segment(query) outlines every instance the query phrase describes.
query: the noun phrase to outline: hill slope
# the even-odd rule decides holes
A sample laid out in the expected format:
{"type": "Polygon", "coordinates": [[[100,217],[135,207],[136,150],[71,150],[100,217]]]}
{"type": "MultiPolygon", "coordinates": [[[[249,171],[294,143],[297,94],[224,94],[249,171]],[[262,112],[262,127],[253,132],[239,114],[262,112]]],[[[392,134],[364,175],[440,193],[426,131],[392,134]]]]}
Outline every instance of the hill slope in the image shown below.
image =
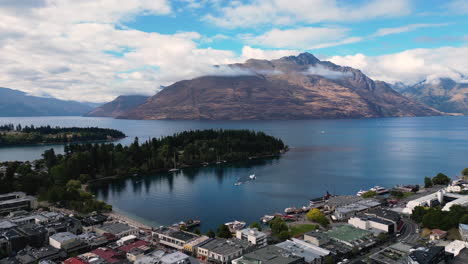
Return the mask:
{"type": "Polygon", "coordinates": [[[441,111],[449,113],[457,113],[468,114],[468,83],[457,83],[451,79],[443,78],[436,81],[431,82],[427,81],[423,81],[412,86],[400,86],[399,89],[402,94],[414,100],[418,101],[441,111]]]}
{"type": "Polygon", "coordinates": [[[119,118],[140,119],[221,119],[232,120],[255,119],[299,119],[322,118],[348,118],[440,115],[441,113],[424,105],[410,100],[396,92],[385,83],[371,80],[360,71],[349,67],[342,67],[329,62],[322,62],[309,53],[304,53],[297,56],[291,56],[271,61],[251,59],[242,64],[227,65],[231,68],[243,73],[238,76],[205,76],[193,79],[177,82],[166,88],[137,107],[117,117],[119,118]]]}
{"type": "Polygon", "coordinates": [[[73,116],[82,115],[87,112],[88,112],[93,108],[88,105],[74,101],[66,101],[53,98],[46,98],[27,95],[26,93],[20,91],[7,88],[0,88],[0,116],[4,117],[13,116],[73,116]]]}
{"type": "Polygon", "coordinates": [[[148,98],[148,96],[136,95],[130,95],[126,96],[118,96],[117,98],[110,102],[100,106],[94,109],[90,112],[84,115],[90,117],[114,117],[118,116],[135,107],[145,102],[148,98]]]}

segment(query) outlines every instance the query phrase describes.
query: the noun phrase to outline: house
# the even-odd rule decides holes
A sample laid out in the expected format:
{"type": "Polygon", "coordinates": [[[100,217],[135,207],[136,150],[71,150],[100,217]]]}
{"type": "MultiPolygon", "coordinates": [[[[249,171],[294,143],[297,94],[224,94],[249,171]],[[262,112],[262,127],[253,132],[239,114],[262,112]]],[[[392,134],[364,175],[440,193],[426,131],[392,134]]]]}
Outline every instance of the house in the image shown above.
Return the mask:
{"type": "Polygon", "coordinates": [[[186,244],[200,237],[196,234],[171,228],[163,227],[159,229],[158,229],[153,232],[153,236],[156,238],[159,243],[179,250],[182,250],[185,244],[186,244]]]}
{"type": "Polygon", "coordinates": [[[90,252],[100,257],[107,261],[110,264],[118,264],[125,263],[127,262],[126,257],[123,253],[106,247],[101,247],[103,248],[98,248],[90,252]]]}
{"type": "Polygon", "coordinates": [[[252,244],[257,246],[258,247],[262,247],[267,245],[267,237],[265,233],[261,232],[256,228],[245,228],[247,229],[237,230],[236,233],[236,238],[243,240],[245,240],[252,244]]]}
{"type": "Polygon", "coordinates": [[[275,245],[281,248],[287,252],[295,256],[303,257],[306,263],[313,264],[321,264],[324,257],[330,255],[331,252],[325,249],[319,247],[298,239],[292,238],[291,240],[287,240],[283,242],[275,245]]]}
{"type": "Polygon", "coordinates": [[[330,238],[326,234],[322,232],[311,231],[304,234],[304,241],[308,242],[314,245],[319,246],[326,244],[330,241],[330,238]]]}
{"type": "Polygon", "coordinates": [[[235,238],[229,239],[218,238],[214,238],[209,240],[198,246],[197,253],[199,257],[202,257],[211,261],[224,264],[229,263],[234,259],[239,258],[242,254],[250,249],[251,245],[246,241],[235,238]]]}
{"type": "Polygon", "coordinates": [[[440,240],[446,237],[447,236],[447,232],[439,229],[433,229],[431,232],[430,236],[430,240],[432,241],[436,240],[440,240]]]}
{"type": "Polygon", "coordinates": [[[305,262],[304,257],[296,256],[279,247],[273,245],[270,245],[244,255],[241,257],[233,260],[231,264],[304,264],[305,262]]]}

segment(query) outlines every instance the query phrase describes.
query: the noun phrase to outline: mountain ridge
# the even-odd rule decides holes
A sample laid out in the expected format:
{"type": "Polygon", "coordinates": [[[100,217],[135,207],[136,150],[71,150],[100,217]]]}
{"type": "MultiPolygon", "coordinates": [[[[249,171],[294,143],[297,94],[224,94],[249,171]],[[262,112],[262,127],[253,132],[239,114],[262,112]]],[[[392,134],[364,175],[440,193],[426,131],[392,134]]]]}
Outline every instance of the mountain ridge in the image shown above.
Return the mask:
{"type": "Polygon", "coordinates": [[[384,82],[374,81],[357,69],[337,65],[327,61],[321,61],[309,53],[303,53],[297,56],[289,56],[274,60],[266,60],[250,59],[243,63],[225,65],[231,69],[241,69],[245,74],[230,76],[209,75],[177,82],[169,86],[150,98],[144,103],[116,117],[130,119],[207,119],[211,120],[280,119],[358,118],[373,117],[442,115],[441,112],[411,100],[399,94],[384,82]]]}
{"type": "Polygon", "coordinates": [[[118,116],[131,109],[141,104],[149,98],[149,96],[139,95],[122,95],[117,97],[113,100],[109,102],[99,106],[84,115],[84,116],[89,117],[114,117],[118,116]]]}

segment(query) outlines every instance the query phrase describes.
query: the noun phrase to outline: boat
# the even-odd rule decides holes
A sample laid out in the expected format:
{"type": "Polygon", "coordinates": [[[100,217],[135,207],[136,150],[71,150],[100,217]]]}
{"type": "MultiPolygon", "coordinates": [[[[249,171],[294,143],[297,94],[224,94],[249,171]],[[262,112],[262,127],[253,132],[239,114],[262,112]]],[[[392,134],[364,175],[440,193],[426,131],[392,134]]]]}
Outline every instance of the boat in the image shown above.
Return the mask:
{"type": "Polygon", "coordinates": [[[287,214],[291,214],[297,211],[298,209],[294,207],[289,207],[287,208],[283,211],[287,214]]]}
{"type": "Polygon", "coordinates": [[[359,190],[361,191],[358,191],[356,195],[359,196],[360,196],[368,191],[363,190],[359,190]]]}
{"type": "Polygon", "coordinates": [[[263,215],[265,216],[261,217],[261,222],[263,223],[267,223],[274,219],[276,217],[272,215],[263,215]]]}
{"type": "Polygon", "coordinates": [[[256,178],[255,174],[252,174],[248,177],[252,180],[255,180],[256,178]]]}
{"type": "Polygon", "coordinates": [[[237,181],[239,182],[235,182],[234,185],[237,186],[241,185],[243,183],[241,182],[237,181]]]}
{"type": "Polygon", "coordinates": [[[235,220],[235,221],[225,223],[226,227],[227,225],[229,229],[232,233],[234,233],[239,230],[240,230],[246,226],[246,222],[240,221],[235,220]]]}
{"type": "Polygon", "coordinates": [[[174,164],[174,168],[170,169],[169,172],[176,172],[180,170],[180,169],[177,168],[177,166],[175,152],[174,153],[173,162],[174,164]]]}
{"type": "Polygon", "coordinates": [[[195,220],[191,219],[189,220],[185,221],[187,222],[182,221],[178,224],[179,228],[184,228],[189,229],[196,226],[200,225],[201,221],[199,220],[195,220]]]}
{"type": "Polygon", "coordinates": [[[378,195],[388,193],[389,191],[389,190],[383,187],[379,186],[376,186],[372,188],[371,187],[370,191],[373,191],[377,193],[378,195]]]}

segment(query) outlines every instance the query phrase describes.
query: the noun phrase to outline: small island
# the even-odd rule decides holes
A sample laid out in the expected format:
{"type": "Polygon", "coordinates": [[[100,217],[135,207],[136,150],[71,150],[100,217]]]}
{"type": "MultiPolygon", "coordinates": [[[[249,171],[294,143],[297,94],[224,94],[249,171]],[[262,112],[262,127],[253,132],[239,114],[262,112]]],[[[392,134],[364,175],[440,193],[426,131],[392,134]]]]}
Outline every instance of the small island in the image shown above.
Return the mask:
{"type": "Polygon", "coordinates": [[[6,124],[0,126],[0,147],[42,144],[67,143],[103,141],[112,141],[126,137],[124,133],[115,129],[92,127],[57,127],[45,126],[35,127],[34,125],[21,127],[21,125],[6,124]]]}
{"type": "MultiPolygon", "coordinates": [[[[88,185],[99,180],[130,177],[151,172],[177,170],[182,167],[192,167],[210,164],[218,164],[231,161],[238,161],[277,156],[288,149],[282,140],[268,135],[262,132],[246,130],[201,130],[187,131],[164,137],[150,139],[142,144],[137,137],[134,142],[127,146],[111,143],[98,143],[70,144],[64,145],[64,154],[56,154],[53,149],[46,150],[43,154],[43,158],[32,162],[8,162],[0,163],[0,193],[19,191],[38,196],[40,201],[46,202],[50,205],[71,209],[81,213],[100,212],[113,210],[111,206],[95,199],[86,189],[88,185]]],[[[31,128],[21,128],[22,133],[29,133],[31,128]]],[[[90,131],[105,131],[112,132],[113,130],[102,130],[91,128],[90,131]]],[[[73,128],[68,129],[56,128],[63,131],[74,131],[73,128]]],[[[120,136],[118,132],[112,136],[120,136]]]]}

